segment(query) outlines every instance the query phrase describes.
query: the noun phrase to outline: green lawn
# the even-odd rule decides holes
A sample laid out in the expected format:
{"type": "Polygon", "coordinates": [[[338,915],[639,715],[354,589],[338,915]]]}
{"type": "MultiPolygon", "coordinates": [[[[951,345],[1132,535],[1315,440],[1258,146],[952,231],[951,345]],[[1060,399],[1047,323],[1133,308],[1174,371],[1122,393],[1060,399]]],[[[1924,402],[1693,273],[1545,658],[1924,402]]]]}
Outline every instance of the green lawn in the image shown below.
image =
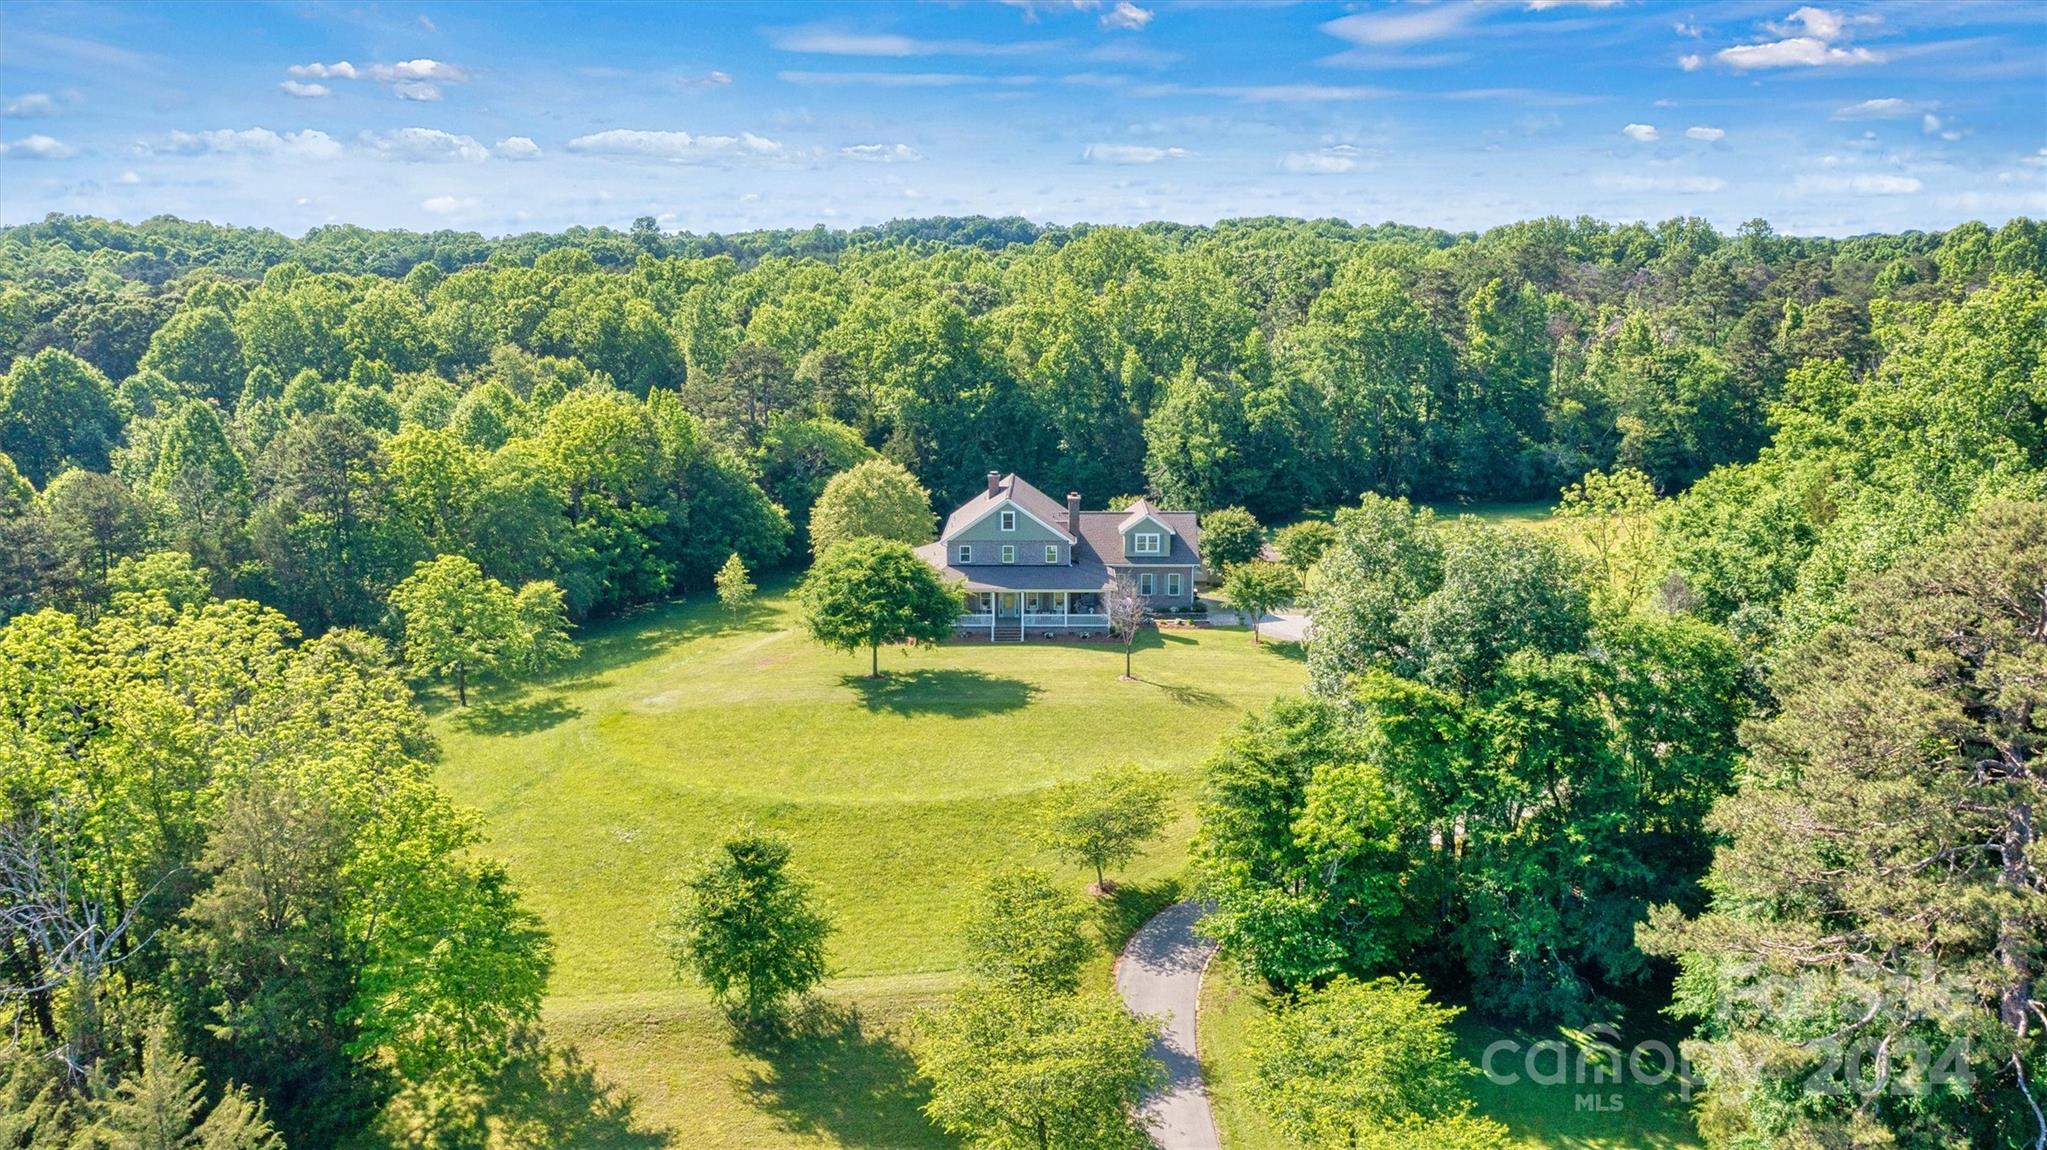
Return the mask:
{"type": "MultiPolygon", "coordinates": [[[[1633,1083],[1572,1085],[1576,1064],[1566,1063],[1565,1083],[1550,1086],[1530,1080],[1527,1053],[1539,1041],[1563,1037],[1560,1030],[1537,1032],[1492,1026],[1467,1014],[1457,1022],[1461,1055],[1480,1066],[1489,1046],[1504,1039],[1517,1044],[1494,1057],[1494,1070],[1520,1076],[1513,1084],[1494,1083],[1481,1076],[1471,1084],[1478,1111],[1503,1123],[1513,1139],[1502,1150],[1697,1150],[1702,1145],[1675,1088],[1633,1083]]],[[[1203,983],[1199,1042],[1220,1130],[1227,1150],[1294,1150],[1250,1103],[1245,1087],[1249,1072],[1244,1043],[1267,1008],[1264,992],[1224,961],[1216,963],[1203,983]]],[[[1541,1053],[1533,1064],[1536,1073],[1553,1078],[1555,1062],[1549,1053],[1541,1053]]],[[[1652,1076],[1664,1063],[1653,1053],[1643,1063],[1652,1076]]],[[[1642,1035],[1675,1044],[1670,1035],[1660,1030],[1642,1035]]]]}
{"type": "MultiPolygon", "coordinates": [[[[1029,805],[1044,786],[1127,760],[1167,770],[1179,784],[1180,815],[1152,851],[1125,871],[1123,896],[1099,907],[1104,940],[1116,940],[1152,906],[1172,898],[1190,834],[1198,764],[1223,730],[1304,679],[1297,647],[1251,644],[1241,629],[1147,634],[1136,655],[1137,682],[1119,682],[1123,653],[1109,644],[958,645],[883,654],[884,682],[865,681],[866,654],[833,654],[804,639],[787,598],[773,594],[739,619],[707,600],[666,606],[586,631],[582,660],[549,682],[527,689],[485,688],[465,712],[436,698],[442,785],[486,819],[489,851],[503,859],[556,941],[556,966],[546,1013],[552,1035],[575,1043],[600,1074],[632,1094],[643,1127],[674,1131],[688,1147],[948,1145],[922,1122],[903,1039],[909,1017],[951,988],[961,912],[977,880],[1002,859],[1050,863],[1024,841],[1029,805]],[[815,881],[838,926],[824,1008],[797,1039],[738,1047],[702,992],[675,984],[655,931],[680,869],[744,819],[789,835],[799,869],[815,881]]],[[[1060,868],[1077,892],[1085,883],[1078,869],[1060,868]]]]}

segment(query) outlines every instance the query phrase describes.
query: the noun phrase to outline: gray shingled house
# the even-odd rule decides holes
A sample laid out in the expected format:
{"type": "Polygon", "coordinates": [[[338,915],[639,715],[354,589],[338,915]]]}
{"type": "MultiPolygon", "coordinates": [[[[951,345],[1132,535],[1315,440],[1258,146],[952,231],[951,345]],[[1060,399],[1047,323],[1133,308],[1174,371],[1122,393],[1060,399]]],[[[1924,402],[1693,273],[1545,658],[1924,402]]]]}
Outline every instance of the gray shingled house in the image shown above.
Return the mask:
{"type": "Polygon", "coordinates": [[[962,587],[968,603],[957,624],[961,632],[1014,642],[1042,633],[1102,633],[1109,627],[1102,595],[1118,574],[1128,572],[1156,609],[1186,608],[1195,602],[1194,582],[1201,569],[1197,514],[1159,510],[1142,498],[1121,511],[1082,511],[1079,493],[1069,493],[1064,506],[1017,476],[990,472],[985,490],[950,514],[938,541],[917,549],[920,556],[962,587]]]}

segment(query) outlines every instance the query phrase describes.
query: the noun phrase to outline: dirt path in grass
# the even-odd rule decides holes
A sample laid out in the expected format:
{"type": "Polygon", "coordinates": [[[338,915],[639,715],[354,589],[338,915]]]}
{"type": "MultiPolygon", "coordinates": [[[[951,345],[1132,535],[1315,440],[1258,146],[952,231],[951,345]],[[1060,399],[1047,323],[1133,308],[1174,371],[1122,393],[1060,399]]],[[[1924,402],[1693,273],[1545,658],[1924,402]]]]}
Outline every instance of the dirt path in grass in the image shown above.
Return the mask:
{"type": "Polygon", "coordinates": [[[1216,947],[1195,935],[1192,927],[1206,909],[1192,900],[1170,906],[1146,922],[1130,939],[1115,966],[1115,986],[1127,1006],[1138,1015],[1163,1016],[1164,1026],[1152,1052],[1165,1064],[1169,1077],[1164,1088],[1147,1099],[1141,1111],[1156,1145],[1163,1150],[1221,1150],[1200,1066],[1196,1042],[1196,1013],[1203,973],[1216,947]]]}

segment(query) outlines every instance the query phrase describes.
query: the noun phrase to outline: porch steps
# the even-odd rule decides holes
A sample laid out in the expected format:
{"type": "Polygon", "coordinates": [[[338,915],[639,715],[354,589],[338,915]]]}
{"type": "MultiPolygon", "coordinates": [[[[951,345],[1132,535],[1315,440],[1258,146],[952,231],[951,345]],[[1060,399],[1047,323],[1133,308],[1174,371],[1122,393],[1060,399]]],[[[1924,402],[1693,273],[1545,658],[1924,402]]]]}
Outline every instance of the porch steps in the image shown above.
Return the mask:
{"type": "Polygon", "coordinates": [[[990,637],[992,642],[1022,642],[1025,635],[1021,619],[1017,617],[999,618],[994,622],[990,637]]]}

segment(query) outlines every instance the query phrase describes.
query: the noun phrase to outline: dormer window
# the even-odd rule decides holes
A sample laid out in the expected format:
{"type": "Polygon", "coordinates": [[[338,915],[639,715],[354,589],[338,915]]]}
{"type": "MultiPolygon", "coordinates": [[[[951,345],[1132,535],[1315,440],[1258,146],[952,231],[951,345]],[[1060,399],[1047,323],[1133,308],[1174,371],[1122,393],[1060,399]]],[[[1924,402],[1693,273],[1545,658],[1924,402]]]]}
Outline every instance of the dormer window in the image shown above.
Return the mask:
{"type": "Polygon", "coordinates": [[[1059,550],[1057,544],[1048,544],[1045,548],[1045,563],[1050,564],[1057,564],[1059,561],[1059,550]]]}
{"type": "Polygon", "coordinates": [[[965,544],[959,544],[956,549],[956,562],[960,564],[968,564],[972,563],[972,549],[971,545],[965,544]]]}
{"type": "Polygon", "coordinates": [[[1016,530],[1017,522],[1017,513],[1013,510],[1002,510],[1000,514],[1000,530],[1007,532],[1012,532],[1016,530]]]}
{"type": "Polygon", "coordinates": [[[1139,555],[1158,555],[1164,553],[1161,544],[1162,536],[1157,533],[1138,533],[1133,536],[1133,553],[1139,555]]]}
{"type": "Polygon", "coordinates": [[[1003,545],[1001,548],[1001,561],[1006,564],[1014,563],[1015,559],[1015,547],[1012,545],[1003,545]]]}

